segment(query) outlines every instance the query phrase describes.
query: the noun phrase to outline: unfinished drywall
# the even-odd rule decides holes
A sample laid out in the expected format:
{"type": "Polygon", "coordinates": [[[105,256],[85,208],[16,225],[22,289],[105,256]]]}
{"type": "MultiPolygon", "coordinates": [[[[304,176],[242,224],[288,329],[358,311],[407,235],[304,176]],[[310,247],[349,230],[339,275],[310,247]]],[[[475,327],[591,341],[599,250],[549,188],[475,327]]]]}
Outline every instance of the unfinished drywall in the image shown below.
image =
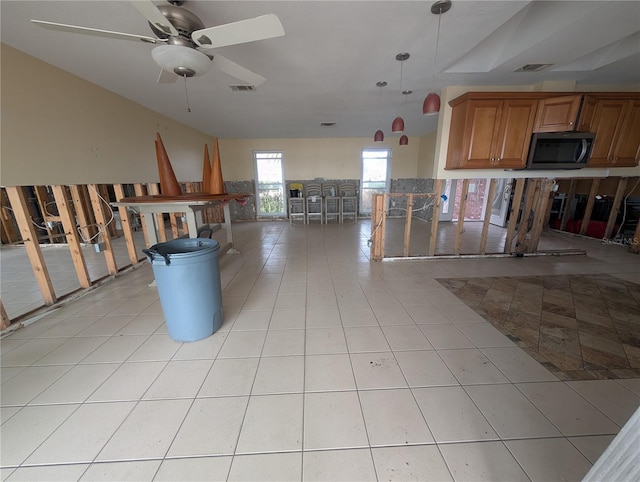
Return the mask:
{"type": "Polygon", "coordinates": [[[156,132],[160,132],[178,181],[194,181],[201,180],[204,144],[213,140],[210,136],[181,124],[98,86],[3,44],[1,48],[2,62],[1,79],[2,185],[32,185],[143,182],[158,181],[158,174],[154,143],[156,132]]]}

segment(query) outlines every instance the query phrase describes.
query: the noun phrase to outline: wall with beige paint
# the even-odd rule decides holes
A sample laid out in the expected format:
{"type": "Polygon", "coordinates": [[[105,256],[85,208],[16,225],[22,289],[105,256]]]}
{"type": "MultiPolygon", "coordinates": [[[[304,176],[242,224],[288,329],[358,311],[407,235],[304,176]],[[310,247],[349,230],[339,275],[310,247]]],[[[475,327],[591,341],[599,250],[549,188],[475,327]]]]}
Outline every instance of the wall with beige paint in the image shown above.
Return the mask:
{"type": "MultiPolygon", "coordinates": [[[[25,185],[152,182],[158,180],[154,143],[156,131],[160,132],[179,181],[197,181],[201,179],[204,143],[212,144],[212,137],[183,125],[109,91],[3,44],[1,48],[2,60],[2,112],[1,181],[3,185],[25,185]]],[[[284,152],[285,174],[288,179],[337,178],[360,178],[361,149],[385,147],[392,148],[391,178],[411,178],[417,175],[421,137],[411,137],[408,146],[398,146],[396,137],[377,145],[367,138],[281,139],[219,139],[224,180],[246,180],[254,178],[253,150],[279,150],[284,152]]]]}
{"type": "Polygon", "coordinates": [[[410,137],[408,146],[398,146],[396,142],[374,143],[372,139],[362,138],[346,138],[258,139],[220,139],[219,146],[224,180],[242,180],[254,178],[254,170],[253,151],[282,151],[286,179],[311,179],[318,178],[333,179],[360,178],[361,160],[362,150],[368,148],[390,148],[392,152],[391,171],[391,178],[412,178],[417,176],[418,153],[420,146],[420,137],[410,137]]]}
{"type": "Polygon", "coordinates": [[[183,125],[98,86],[2,44],[1,99],[1,184],[6,185],[27,185],[144,182],[158,181],[154,142],[156,132],[160,132],[178,180],[198,180],[201,176],[204,143],[212,141],[210,137],[203,133],[183,125]]]}

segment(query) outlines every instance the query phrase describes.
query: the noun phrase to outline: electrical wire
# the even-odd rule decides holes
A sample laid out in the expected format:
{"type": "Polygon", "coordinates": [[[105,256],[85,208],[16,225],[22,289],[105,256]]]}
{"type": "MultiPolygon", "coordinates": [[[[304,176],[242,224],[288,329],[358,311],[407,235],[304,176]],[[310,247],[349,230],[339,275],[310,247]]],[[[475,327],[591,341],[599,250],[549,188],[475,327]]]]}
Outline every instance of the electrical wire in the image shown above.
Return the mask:
{"type": "Polygon", "coordinates": [[[103,234],[105,229],[112,223],[115,218],[114,212],[111,206],[101,195],[97,189],[92,185],[89,186],[93,189],[96,194],[102,202],[106,205],[109,210],[110,214],[110,218],[104,226],[97,223],[93,223],[88,225],[82,226],[78,225],[77,230],[80,236],[84,243],[89,243],[103,234]],[[89,238],[85,238],[82,230],[93,226],[95,226],[98,228],[98,232],[94,235],[89,238]]]}
{"type": "MultiPolygon", "coordinates": [[[[373,230],[370,237],[367,241],[368,246],[372,245],[375,234],[380,227],[382,223],[383,218],[381,218],[373,230]]],[[[436,203],[436,199],[435,199],[429,203],[425,203],[422,207],[416,209],[412,209],[411,212],[414,213],[427,209],[432,206],[436,203]]],[[[393,210],[398,210],[407,212],[410,210],[407,208],[395,207],[391,207],[385,210],[385,214],[387,214],[393,210]]],[[[415,218],[427,223],[430,222],[419,218],[415,218]]]]}

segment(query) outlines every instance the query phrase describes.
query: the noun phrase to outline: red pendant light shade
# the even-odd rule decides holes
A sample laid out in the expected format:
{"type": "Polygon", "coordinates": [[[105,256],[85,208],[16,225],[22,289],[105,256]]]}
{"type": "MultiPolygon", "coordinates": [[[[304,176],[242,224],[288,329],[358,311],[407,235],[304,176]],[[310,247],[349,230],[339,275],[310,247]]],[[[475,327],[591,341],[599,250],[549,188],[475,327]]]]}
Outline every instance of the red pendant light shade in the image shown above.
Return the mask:
{"type": "Polygon", "coordinates": [[[441,16],[450,10],[452,5],[451,0],[438,0],[431,5],[431,13],[438,16],[438,22],[433,69],[432,86],[431,91],[424,100],[423,105],[423,115],[431,115],[439,113],[441,104],[439,95],[434,92],[435,88],[436,67],[440,34],[441,16]]]}
{"type": "Polygon", "coordinates": [[[393,120],[392,125],[392,132],[396,133],[405,131],[404,130],[404,121],[401,117],[397,117],[393,120]]]}
{"type": "Polygon", "coordinates": [[[440,109],[441,103],[439,95],[434,92],[430,92],[424,100],[423,105],[423,115],[430,115],[437,114],[440,109]]]}
{"type": "Polygon", "coordinates": [[[408,138],[406,135],[402,135],[399,140],[399,145],[402,146],[408,145],[408,138]]]}
{"type": "Polygon", "coordinates": [[[377,130],[375,133],[374,138],[374,142],[383,142],[384,138],[384,134],[382,130],[377,130]]]}

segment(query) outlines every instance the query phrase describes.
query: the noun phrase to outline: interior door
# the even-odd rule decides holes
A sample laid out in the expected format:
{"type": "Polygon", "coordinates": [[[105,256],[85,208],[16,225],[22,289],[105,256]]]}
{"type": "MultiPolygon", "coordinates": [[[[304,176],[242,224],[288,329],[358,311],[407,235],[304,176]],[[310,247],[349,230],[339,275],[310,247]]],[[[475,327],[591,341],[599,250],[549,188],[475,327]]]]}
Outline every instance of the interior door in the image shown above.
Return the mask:
{"type": "MultiPolygon", "coordinates": [[[[490,223],[494,225],[502,227],[506,226],[506,219],[509,211],[513,179],[502,178],[498,180],[498,184],[496,187],[494,198],[491,205],[491,210],[490,223]]],[[[487,183],[487,187],[489,187],[489,183],[487,183]]]]}

